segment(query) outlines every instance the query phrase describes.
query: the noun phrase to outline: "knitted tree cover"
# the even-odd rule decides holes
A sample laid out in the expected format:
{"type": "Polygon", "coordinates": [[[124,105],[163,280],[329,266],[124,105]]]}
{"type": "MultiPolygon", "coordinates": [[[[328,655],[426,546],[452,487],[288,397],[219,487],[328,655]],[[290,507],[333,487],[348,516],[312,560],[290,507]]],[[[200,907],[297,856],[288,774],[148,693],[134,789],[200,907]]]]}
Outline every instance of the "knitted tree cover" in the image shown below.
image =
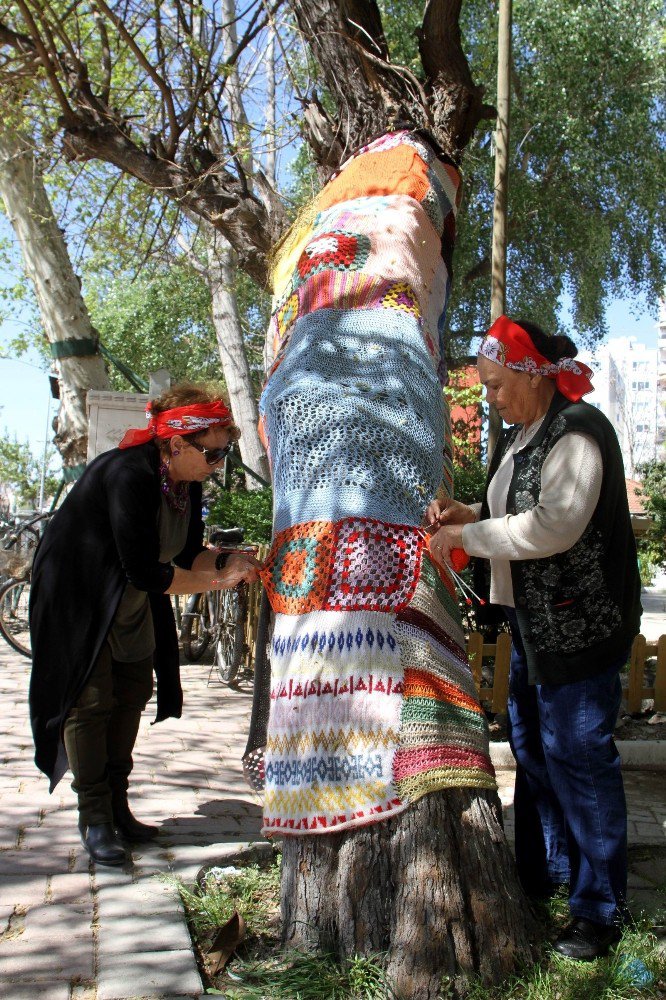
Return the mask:
{"type": "Polygon", "coordinates": [[[292,231],[275,268],[272,331],[277,358],[261,399],[262,426],[273,469],[275,538],[263,576],[276,620],[271,645],[271,705],[265,756],[265,834],[318,834],[384,820],[428,792],[453,786],[495,787],[486,727],[464,650],[464,639],[451,578],[431,562],[420,525],[426,505],[442,486],[451,492],[450,442],[441,385],[444,376],[442,331],[450,274],[442,252],[451,246],[460,178],[455,168],[441,161],[421,135],[399,130],[369,144],[343,165],[317,198],[310,221],[292,231]]]}

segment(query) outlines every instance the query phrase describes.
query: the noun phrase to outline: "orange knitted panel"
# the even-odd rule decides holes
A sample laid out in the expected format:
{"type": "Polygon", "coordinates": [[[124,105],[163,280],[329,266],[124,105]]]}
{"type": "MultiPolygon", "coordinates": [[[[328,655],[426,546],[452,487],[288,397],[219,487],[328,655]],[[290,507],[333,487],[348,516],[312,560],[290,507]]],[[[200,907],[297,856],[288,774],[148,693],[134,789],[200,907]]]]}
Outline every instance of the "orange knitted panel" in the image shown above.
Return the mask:
{"type": "Polygon", "coordinates": [[[317,210],[321,211],[339,203],[361,197],[404,194],[421,202],[429,189],[428,166],[413,147],[404,144],[391,149],[353,159],[340,174],[328,183],[316,201],[317,210]]]}

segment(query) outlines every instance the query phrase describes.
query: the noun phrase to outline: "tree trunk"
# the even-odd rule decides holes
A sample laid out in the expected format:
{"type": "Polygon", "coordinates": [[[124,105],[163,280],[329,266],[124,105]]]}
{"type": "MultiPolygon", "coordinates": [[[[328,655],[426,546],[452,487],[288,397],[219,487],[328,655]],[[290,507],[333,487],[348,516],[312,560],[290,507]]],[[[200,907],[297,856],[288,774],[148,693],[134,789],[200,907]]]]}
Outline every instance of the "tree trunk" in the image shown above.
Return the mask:
{"type": "MultiPolygon", "coordinates": [[[[207,266],[206,275],[212,297],[212,315],[222,367],[235,420],[242,432],[239,444],[243,462],[251,469],[266,480],[270,479],[267,457],[258,435],[258,409],[254,394],[250,369],[244,345],[235,289],[235,268],[232,249],[226,240],[211,227],[207,226],[207,266]]],[[[247,489],[257,489],[261,485],[249,475],[246,480],[247,489]]]]}
{"type": "Polygon", "coordinates": [[[26,272],[34,284],[44,330],[57,362],[60,387],[60,408],[54,421],[55,439],[65,467],[73,467],[86,462],[88,427],[86,400],[88,389],[109,389],[109,380],[102,358],[97,349],[97,333],[91,323],[62,233],[57,224],[30,143],[13,131],[0,128],[0,191],[8,216],[20,245],[26,272]]]}
{"type": "Polygon", "coordinates": [[[348,833],[286,837],[283,846],[281,901],[284,944],[301,950],[330,952],[344,962],[354,955],[386,954],[387,977],[398,998],[434,1000],[439,996],[443,977],[449,979],[455,995],[462,995],[465,979],[478,974],[487,983],[495,983],[531,958],[530,937],[535,928],[531,910],[515,875],[515,868],[502,830],[501,807],[497,793],[475,789],[457,788],[425,796],[396,817],[348,833]]]}

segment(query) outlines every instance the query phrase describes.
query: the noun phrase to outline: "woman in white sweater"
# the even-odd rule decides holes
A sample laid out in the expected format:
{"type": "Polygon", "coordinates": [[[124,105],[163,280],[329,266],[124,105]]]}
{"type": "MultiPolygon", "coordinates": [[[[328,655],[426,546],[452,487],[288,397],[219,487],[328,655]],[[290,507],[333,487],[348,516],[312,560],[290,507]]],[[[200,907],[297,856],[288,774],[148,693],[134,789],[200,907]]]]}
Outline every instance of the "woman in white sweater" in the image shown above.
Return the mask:
{"type": "Polygon", "coordinates": [[[514,804],[516,823],[516,859],[521,880],[531,896],[548,896],[561,883],[569,883],[571,922],[555,942],[556,951],[571,958],[591,959],[604,954],[619,936],[626,898],[626,809],[618,756],[612,736],[621,697],[619,674],[640,624],[640,584],[619,446],[612,426],[600,412],[580,399],[592,389],[589,368],[573,360],[577,350],[569,337],[550,337],[533,324],[502,317],[491,327],[479,350],[478,371],[488,397],[509,427],[494,450],[483,502],[468,506],[454,500],[432,501],[426,517],[434,532],[430,548],[436,560],[451,565],[451,549],[462,548],[477,559],[475,581],[511,626],[513,644],[508,711],[510,743],[517,762],[514,804]]]}

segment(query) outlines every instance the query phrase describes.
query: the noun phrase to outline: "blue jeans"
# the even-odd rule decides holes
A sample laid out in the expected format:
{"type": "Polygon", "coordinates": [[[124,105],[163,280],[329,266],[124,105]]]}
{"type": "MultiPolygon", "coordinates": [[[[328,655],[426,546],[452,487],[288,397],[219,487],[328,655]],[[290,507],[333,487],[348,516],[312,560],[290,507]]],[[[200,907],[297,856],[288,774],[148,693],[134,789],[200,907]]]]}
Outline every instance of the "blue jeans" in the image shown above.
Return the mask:
{"type": "Polygon", "coordinates": [[[520,882],[531,895],[547,894],[557,884],[569,882],[571,915],[607,925],[620,920],[624,912],[627,883],[627,812],[619,756],[612,736],[621,700],[620,670],[627,658],[628,650],[611,663],[606,671],[585,680],[558,685],[528,684],[527,665],[515,611],[505,607],[513,637],[508,708],[509,741],[516,761],[515,797],[516,859],[520,882]]]}

